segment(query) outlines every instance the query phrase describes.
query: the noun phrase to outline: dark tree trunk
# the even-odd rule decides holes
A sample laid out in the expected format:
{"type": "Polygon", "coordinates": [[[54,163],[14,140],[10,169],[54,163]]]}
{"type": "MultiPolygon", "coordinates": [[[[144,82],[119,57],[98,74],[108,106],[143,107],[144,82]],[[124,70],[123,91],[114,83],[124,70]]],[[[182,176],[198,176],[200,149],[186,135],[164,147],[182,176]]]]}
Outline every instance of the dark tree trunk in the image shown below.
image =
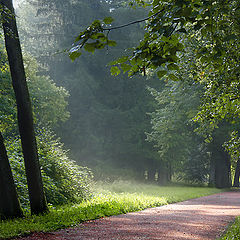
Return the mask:
{"type": "Polygon", "coordinates": [[[168,177],[167,175],[168,182],[171,182],[172,178],[172,164],[170,163],[168,163],[168,168],[167,166],[168,172],[167,170],[168,173],[168,177]]]}
{"type": "Polygon", "coordinates": [[[240,171],[240,159],[238,159],[235,171],[234,180],[233,188],[234,187],[239,187],[239,183],[240,171]]]}
{"type": "Polygon", "coordinates": [[[215,168],[215,186],[218,188],[226,188],[231,187],[231,181],[230,162],[230,158],[228,154],[228,152],[227,154],[221,146],[218,150],[218,151],[213,152],[213,157],[217,159],[214,160],[216,161],[215,168]]]}
{"type": "Polygon", "coordinates": [[[219,188],[226,188],[231,187],[232,183],[231,178],[231,167],[230,156],[225,150],[222,145],[226,139],[227,132],[228,130],[227,125],[223,124],[213,135],[213,140],[208,146],[210,153],[211,151],[210,160],[210,172],[209,185],[212,186],[219,188]]]}
{"type": "Polygon", "coordinates": [[[18,197],[14,183],[14,181],[7,154],[1,133],[0,134],[0,219],[8,219],[18,217],[22,217],[23,213],[19,202],[18,197]]]}
{"type": "Polygon", "coordinates": [[[211,187],[214,187],[215,185],[215,170],[216,166],[215,161],[211,156],[210,163],[209,181],[208,185],[211,187]]]}
{"type": "Polygon", "coordinates": [[[17,107],[18,113],[18,123],[21,139],[24,158],[27,178],[31,211],[32,214],[37,214],[46,212],[48,209],[45,196],[44,194],[42,180],[38,157],[36,140],[34,130],[31,104],[28,90],[27,86],[25,73],[24,69],[21,49],[20,44],[13,7],[12,0],[0,0],[0,3],[4,6],[6,11],[2,12],[4,36],[5,38],[5,43],[8,56],[9,64],[12,78],[12,82],[16,98],[17,107]]]}
{"type": "Polygon", "coordinates": [[[154,181],[155,183],[155,179],[156,169],[148,169],[148,181],[153,183],[154,181]]]}
{"type": "Polygon", "coordinates": [[[166,185],[169,181],[169,170],[167,166],[165,165],[167,164],[162,164],[164,163],[160,164],[158,172],[158,181],[159,185],[166,185]]]}
{"type": "Polygon", "coordinates": [[[159,185],[166,185],[168,182],[168,175],[166,169],[160,169],[158,173],[158,181],[159,185]]]}

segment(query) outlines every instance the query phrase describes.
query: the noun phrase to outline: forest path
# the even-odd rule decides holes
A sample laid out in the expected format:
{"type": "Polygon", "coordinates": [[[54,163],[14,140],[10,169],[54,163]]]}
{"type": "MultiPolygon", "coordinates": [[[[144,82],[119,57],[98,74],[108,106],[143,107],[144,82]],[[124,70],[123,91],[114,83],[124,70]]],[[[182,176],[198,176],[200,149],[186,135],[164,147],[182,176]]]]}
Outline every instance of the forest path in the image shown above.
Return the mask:
{"type": "Polygon", "coordinates": [[[172,240],[181,240],[185,239],[196,240],[214,240],[222,234],[230,223],[234,220],[236,216],[240,216],[240,194],[239,190],[234,192],[226,192],[189,200],[175,204],[171,204],[160,207],[152,208],[137,212],[104,218],[79,224],[79,226],[74,228],[64,229],[56,232],[48,233],[34,233],[26,237],[19,239],[24,240],[81,240],[79,239],[88,240],[105,240],[127,240],[146,239],[153,240],[157,239],[172,240]]]}

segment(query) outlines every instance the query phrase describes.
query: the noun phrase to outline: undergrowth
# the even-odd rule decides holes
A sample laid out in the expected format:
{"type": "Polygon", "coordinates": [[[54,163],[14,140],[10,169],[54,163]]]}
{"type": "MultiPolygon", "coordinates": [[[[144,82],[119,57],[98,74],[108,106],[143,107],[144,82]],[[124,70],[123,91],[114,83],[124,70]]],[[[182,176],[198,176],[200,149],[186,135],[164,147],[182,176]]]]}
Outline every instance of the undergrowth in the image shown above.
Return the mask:
{"type": "MultiPolygon", "coordinates": [[[[42,177],[44,185],[44,189],[48,203],[55,206],[63,204],[67,202],[83,201],[90,197],[91,194],[90,189],[93,177],[91,171],[87,168],[78,166],[73,160],[69,159],[67,152],[64,148],[64,146],[51,130],[43,127],[38,129],[36,138],[38,147],[39,158],[41,169],[42,177]]],[[[27,181],[25,171],[24,160],[21,148],[21,142],[19,137],[13,138],[9,138],[6,145],[16,187],[19,196],[20,202],[24,212],[30,212],[27,181]]]]}
{"type": "Polygon", "coordinates": [[[120,181],[113,184],[96,184],[94,197],[90,200],[77,204],[70,204],[54,208],[52,207],[49,214],[37,216],[27,216],[23,219],[19,219],[4,221],[0,222],[0,238],[7,238],[31,233],[37,231],[53,231],[58,229],[76,225],[84,221],[100,218],[106,216],[122,214],[129,212],[142,210],[146,208],[160,206],[175,202],[182,201],[188,199],[216,193],[222,191],[218,189],[201,187],[161,187],[154,185],[139,184],[120,181]]]}
{"type": "Polygon", "coordinates": [[[240,240],[240,217],[237,217],[235,220],[235,221],[228,229],[224,235],[220,238],[218,239],[221,240],[240,240]]]}

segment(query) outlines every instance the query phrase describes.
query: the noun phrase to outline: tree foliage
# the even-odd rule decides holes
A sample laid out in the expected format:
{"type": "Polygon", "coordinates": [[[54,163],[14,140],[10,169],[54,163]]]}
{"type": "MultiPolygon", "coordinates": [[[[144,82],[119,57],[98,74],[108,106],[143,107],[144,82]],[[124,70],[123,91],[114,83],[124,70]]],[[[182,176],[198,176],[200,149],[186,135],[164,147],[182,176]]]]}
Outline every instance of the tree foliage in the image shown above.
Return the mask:
{"type": "MultiPolygon", "coordinates": [[[[157,0],[152,2],[148,20],[145,26],[146,32],[143,39],[137,47],[133,50],[131,55],[126,57],[124,62],[131,65],[130,73],[141,71],[142,67],[157,69],[162,66],[170,70],[177,69],[176,63],[179,58],[178,53],[183,51],[186,48],[182,42],[182,34],[193,35],[193,31],[196,36],[201,36],[205,39],[209,39],[205,45],[197,49],[197,58],[206,63],[212,63],[220,68],[220,64],[226,56],[228,51],[224,51],[224,45],[227,49],[229,44],[236,45],[232,44],[239,39],[237,30],[239,25],[239,5],[238,1],[181,1],[169,1],[165,2],[157,0]],[[231,22],[231,28],[226,27],[231,22]]],[[[70,50],[71,54],[79,52],[89,41],[94,40],[96,34],[100,33],[102,38],[107,37],[109,31],[119,28],[114,26],[107,28],[103,27],[105,23],[97,20],[84,31],[80,33],[74,42],[79,42],[75,47],[70,50]]],[[[119,63],[124,60],[120,59],[119,63]]]]}
{"type": "MultiPolygon", "coordinates": [[[[77,166],[73,161],[69,160],[67,154],[59,140],[55,138],[53,132],[44,130],[44,128],[52,128],[56,127],[58,123],[65,121],[69,116],[69,112],[66,110],[68,93],[63,87],[59,87],[47,76],[38,76],[38,65],[35,59],[30,55],[26,53],[24,60],[26,72],[26,79],[30,89],[31,99],[33,103],[34,117],[35,126],[42,129],[38,134],[38,141],[41,164],[45,166],[41,169],[45,185],[45,189],[49,203],[54,204],[62,204],[68,201],[83,200],[89,196],[90,171],[77,166]]],[[[6,140],[7,149],[10,160],[15,182],[20,199],[25,209],[29,209],[29,200],[27,178],[26,180],[24,158],[21,149],[21,142],[18,136],[17,123],[17,110],[16,97],[13,90],[11,82],[10,70],[5,51],[1,40],[1,75],[0,88],[1,94],[0,98],[1,108],[1,120],[0,128],[3,130],[6,140]]],[[[33,213],[37,212],[35,207],[33,213]]],[[[38,193],[34,197],[38,198],[38,193]]]]}
{"type": "MultiPolygon", "coordinates": [[[[87,24],[88,19],[92,20],[97,16],[101,17],[108,16],[111,8],[113,16],[121,16],[121,19],[129,20],[136,16],[142,15],[143,11],[139,9],[135,11],[123,6],[120,1],[96,3],[96,1],[79,1],[71,4],[61,1],[69,7],[63,8],[58,5],[59,1],[52,1],[53,7],[48,7],[48,3],[44,5],[47,9],[45,13],[40,11],[42,8],[40,3],[38,8],[34,7],[34,12],[39,12],[39,15],[27,23],[38,22],[40,44],[45,44],[46,49],[44,60],[41,54],[35,52],[36,46],[28,42],[28,49],[36,55],[41,64],[45,63],[48,67],[48,72],[54,80],[54,81],[68,89],[70,94],[69,99],[69,110],[71,114],[69,121],[58,129],[67,147],[71,149],[71,153],[78,162],[85,165],[99,169],[106,169],[107,174],[113,166],[122,169],[132,170],[137,175],[143,176],[143,169],[150,165],[150,161],[148,162],[156,152],[153,148],[151,143],[145,143],[145,132],[150,128],[149,117],[145,113],[154,107],[152,104],[153,100],[146,89],[146,85],[154,85],[161,84],[154,78],[147,80],[141,76],[137,76],[129,81],[126,75],[119,75],[117,79],[112,77],[109,73],[110,67],[106,66],[110,60],[117,56],[121,56],[122,49],[130,47],[138,42],[143,32],[140,26],[134,26],[133,31],[128,32],[112,33],[108,36],[118,39],[118,45],[114,48],[109,48],[107,52],[95,52],[94,58],[88,53],[78,60],[72,63],[66,55],[55,55],[47,56],[46,52],[53,49],[66,48],[71,43],[74,32],[81,26],[87,24]],[[42,24],[51,15],[59,16],[62,21],[56,20],[51,22],[47,36],[42,33],[42,24]],[[62,30],[51,29],[56,24],[62,30]],[[81,18],[85,13],[89,18],[81,18]],[[136,169],[136,162],[138,162],[139,170],[136,169]],[[65,33],[60,36],[59,33],[65,33]],[[61,22],[60,26],[57,22],[61,22]],[[41,39],[45,37],[45,41],[41,39]]],[[[36,26],[30,26],[32,30],[27,32],[30,38],[36,34],[36,26]]],[[[105,18],[106,23],[111,21],[111,18],[105,18]]],[[[22,14],[20,10],[18,14],[22,14]]]]}
{"type": "MultiPolygon", "coordinates": [[[[186,61],[190,60],[185,57],[188,52],[188,44],[194,41],[195,49],[193,49],[194,60],[191,65],[192,71],[195,80],[204,86],[201,109],[195,118],[200,124],[198,131],[211,140],[211,135],[213,132],[223,120],[227,120],[233,123],[238,122],[239,114],[239,65],[240,59],[239,50],[240,8],[239,1],[232,0],[206,1],[175,0],[166,2],[158,0],[152,2],[144,1],[135,1],[141,5],[146,5],[150,6],[147,20],[145,23],[145,35],[137,47],[134,47],[131,53],[120,58],[112,63],[113,66],[111,71],[113,75],[118,75],[121,71],[126,72],[131,76],[137,73],[155,71],[159,78],[166,77],[171,80],[180,80],[179,73],[179,68],[184,67],[181,62],[183,55],[186,61]]],[[[75,41],[76,46],[70,50],[71,54],[79,54],[84,46],[93,40],[92,37],[99,33],[106,36],[112,31],[128,25],[105,27],[104,22],[98,21],[98,26],[90,25],[90,34],[85,34],[88,28],[79,34],[75,41]]],[[[145,17],[142,21],[146,21],[145,17]]]]}
{"type": "MultiPolygon", "coordinates": [[[[63,138],[68,146],[72,146],[75,154],[81,162],[101,167],[114,162],[119,167],[136,168],[136,161],[140,170],[154,168],[159,168],[166,160],[175,164],[175,170],[180,172],[184,178],[206,180],[209,170],[211,152],[201,138],[193,133],[194,127],[198,125],[198,132],[210,140],[214,138],[214,131],[225,118],[232,123],[237,122],[239,115],[239,82],[239,2],[232,0],[203,0],[193,1],[187,0],[155,1],[132,1],[131,6],[137,9],[136,11],[127,9],[127,1],[87,1],[60,1],[28,0],[37,18],[25,14],[29,20],[25,22],[24,35],[32,39],[29,49],[37,55],[38,59],[47,69],[53,79],[68,89],[70,93],[69,109],[72,116],[63,131],[63,138]],[[80,32],[68,52],[74,63],[69,63],[62,54],[57,56],[49,54],[53,50],[67,48],[72,42],[71,36],[75,36],[76,32],[80,32]],[[148,84],[158,103],[154,103],[144,89],[148,84]],[[151,143],[145,143],[144,132],[149,132],[148,137],[151,143]],[[160,157],[153,148],[153,141],[162,155],[160,157]],[[157,82],[155,76],[169,83],[157,82]],[[39,36],[41,49],[35,44],[39,36]],[[109,71],[118,78],[113,79],[108,75],[109,71]],[[138,73],[146,77],[144,83],[138,73]],[[195,116],[196,123],[188,123],[195,116]],[[152,117],[152,133],[149,122],[152,117]],[[48,33],[43,31],[48,25],[48,33]],[[120,48],[128,50],[120,53],[120,48]],[[96,49],[106,49],[105,53],[96,49]],[[92,20],[92,24],[83,29],[92,20]],[[34,23],[34,27],[25,23],[34,23]],[[127,80],[127,74],[133,78],[127,80]],[[182,83],[173,83],[180,79],[182,83]],[[144,113],[153,112],[150,116],[144,113]],[[197,161],[199,168],[195,168],[197,161]],[[111,61],[110,66],[105,65],[111,61]],[[145,29],[145,34],[140,35],[145,29]],[[200,102],[201,97],[201,106],[198,110],[200,102]],[[90,55],[94,52],[94,58],[90,55]],[[72,137],[68,137],[71,131],[72,137]]],[[[222,149],[217,140],[213,149],[222,149]]]]}
{"type": "MultiPolygon", "coordinates": [[[[45,128],[42,128],[37,131],[37,139],[39,155],[44,186],[44,190],[46,194],[47,202],[53,205],[57,205],[66,203],[70,201],[82,201],[89,198],[90,194],[90,186],[92,178],[91,172],[86,168],[80,167],[73,161],[69,159],[67,153],[62,144],[52,131],[45,128]]],[[[25,174],[25,169],[23,160],[23,156],[21,152],[21,145],[19,137],[9,138],[7,142],[7,148],[15,182],[20,198],[20,202],[25,210],[29,210],[29,200],[27,186],[27,182],[25,174]]]]}
{"type": "MultiPolygon", "coordinates": [[[[183,35],[196,39],[199,43],[195,50],[195,58],[198,65],[200,61],[202,71],[198,72],[198,81],[205,82],[206,87],[205,98],[205,103],[202,107],[202,115],[200,111],[197,119],[200,120],[212,118],[212,123],[218,119],[239,117],[238,109],[239,101],[238,93],[239,75],[239,20],[240,10],[239,1],[231,0],[221,1],[192,1],[188,0],[168,1],[167,2],[156,0],[151,3],[151,8],[149,12],[149,18],[145,26],[146,33],[138,46],[133,49],[132,54],[122,57],[113,63],[112,73],[115,75],[119,74],[121,69],[131,75],[138,72],[146,71],[147,68],[154,69],[160,78],[167,74],[172,80],[178,80],[178,76],[170,71],[179,69],[178,65],[180,54],[184,52],[187,47],[183,39],[183,35]]],[[[107,35],[109,31],[116,29],[117,27],[104,28],[104,25],[98,20],[98,26],[92,25],[84,31],[79,34],[75,41],[80,43],[70,50],[72,54],[80,51],[83,46],[94,36],[99,33],[107,35]],[[91,34],[84,34],[89,28],[91,34]]]]}
{"type": "MultiPolygon", "coordinates": [[[[55,127],[69,118],[69,113],[66,109],[67,105],[67,99],[69,95],[65,88],[56,86],[52,79],[49,78],[49,76],[38,76],[38,65],[35,59],[31,56],[26,54],[24,58],[27,80],[29,88],[31,98],[33,106],[33,113],[36,126],[37,125],[42,125],[50,127],[55,127]]],[[[17,130],[17,119],[16,121],[17,114],[15,98],[11,83],[11,78],[8,65],[5,51],[1,47],[1,55],[2,59],[1,68],[1,77],[0,92],[1,90],[0,102],[3,107],[1,109],[1,121],[0,125],[1,129],[5,135],[15,135],[17,130]]]]}
{"type": "Polygon", "coordinates": [[[200,104],[200,96],[202,91],[201,86],[194,84],[187,83],[187,79],[185,82],[171,82],[166,83],[164,88],[160,91],[156,91],[155,89],[149,89],[157,102],[157,107],[155,112],[151,113],[151,119],[152,129],[147,135],[147,140],[153,142],[159,153],[162,160],[167,163],[171,163],[172,169],[172,173],[179,179],[183,179],[192,182],[207,182],[207,177],[209,168],[206,144],[204,144],[203,139],[194,132],[194,125],[192,121],[192,118],[196,113],[200,104]]]}

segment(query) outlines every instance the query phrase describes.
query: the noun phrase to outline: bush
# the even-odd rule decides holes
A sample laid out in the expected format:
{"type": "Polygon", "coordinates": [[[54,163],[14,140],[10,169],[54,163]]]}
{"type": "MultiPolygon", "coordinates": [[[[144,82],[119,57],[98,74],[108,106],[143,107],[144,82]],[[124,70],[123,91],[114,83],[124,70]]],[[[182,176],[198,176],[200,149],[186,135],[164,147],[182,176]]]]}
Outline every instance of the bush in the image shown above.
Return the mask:
{"type": "MultiPolygon", "coordinates": [[[[84,167],[80,167],[73,161],[68,158],[67,151],[63,149],[63,145],[50,130],[43,128],[37,131],[37,139],[42,176],[46,195],[48,203],[55,205],[63,204],[67,202],[81,201],[89,198],[91,194],[90,190],[90,186],[92,179],[92,174],[90,170],[84,167]]],[[[27,182],[25,174],[25,170],[19,137],[14,139],[9,139],[6,145],[10,162],[12,169],[15,182],[21,203],[24,209],[28,209],[29,201],[28,197],[27,182]]]]}

